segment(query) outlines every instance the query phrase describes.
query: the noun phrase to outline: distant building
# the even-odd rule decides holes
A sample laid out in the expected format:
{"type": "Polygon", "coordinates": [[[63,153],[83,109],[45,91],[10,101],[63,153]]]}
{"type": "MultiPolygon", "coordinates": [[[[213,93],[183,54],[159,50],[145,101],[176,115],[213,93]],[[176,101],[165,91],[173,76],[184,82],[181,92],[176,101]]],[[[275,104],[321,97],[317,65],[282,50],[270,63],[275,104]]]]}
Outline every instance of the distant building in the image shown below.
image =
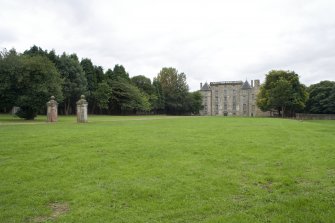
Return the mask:
{"type": "Polygon", "coordinates": [[[201,115],[210,115],[233,116],[268,116],[271,114],[268,112],[263,112],[257,107],[256,100],[257,95],[259,91],[260,85],[260,80],[252,80],[250,85],[248,81],[232,81],[212,82],[208,85],[207,81],[204,85],[200,84],[200,92],[203,97],[203,103],[202,101],[203,108],[200,112],[201,115]]]}

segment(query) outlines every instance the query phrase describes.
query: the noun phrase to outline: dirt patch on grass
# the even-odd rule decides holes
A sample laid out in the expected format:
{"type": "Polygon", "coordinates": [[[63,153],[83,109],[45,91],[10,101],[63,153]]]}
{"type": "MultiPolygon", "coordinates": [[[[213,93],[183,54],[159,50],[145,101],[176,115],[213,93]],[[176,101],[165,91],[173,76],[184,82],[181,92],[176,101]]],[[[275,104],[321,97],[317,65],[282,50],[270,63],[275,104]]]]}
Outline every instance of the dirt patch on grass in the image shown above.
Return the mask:
{"type": "Polygon", "coordinates": [[[255,183],[253,184],[259,187],[264,190],[269,191],[267,192],[272,193],[273,191],[273,182],[269,180],[265,181],[260,181],[257,183],[255,183]]]}
{"type": "Polygon", "coordinates": [[[68,212],[69,210],[69,205],[66,203],[52,203],[48,206],[51,207],[52,211],[53,211],[51,215],[51,217],[56,218],[59,216],[64,214],[68,212]]]}
{"type": "Polygon", "coordinates": [[[49,220],[53,220],[57,218],[62,215],[66,214],[69,210],[69,206],[68,203],[62,203],[54,202],[56,203],[51,203],[47,206],[52,210],[52,212],[50,216],[39,216],[34,218],[33,221],[34,222],[38,223],[45,222],[49,220]]]}
{"type": "Polygon", "coordinates": [[[48,218],[50,217],[42,216],[37,216],[39,217],[35,217],[33,220],[33,222],[40,223],[45,222],[50,219],[48,218]]]}

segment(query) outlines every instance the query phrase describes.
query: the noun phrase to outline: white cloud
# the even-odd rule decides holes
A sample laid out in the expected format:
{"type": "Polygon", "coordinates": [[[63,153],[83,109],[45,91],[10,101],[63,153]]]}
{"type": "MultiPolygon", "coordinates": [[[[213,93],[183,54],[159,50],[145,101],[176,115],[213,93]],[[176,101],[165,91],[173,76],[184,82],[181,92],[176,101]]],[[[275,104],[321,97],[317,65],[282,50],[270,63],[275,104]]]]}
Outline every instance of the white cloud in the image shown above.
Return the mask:
{"type": "Polygon", "coordinates": [[[176,67],[180,72],[186,73],[191,90],[199,89],[199,82],[227,80],[263,79],[265,73],[272,69],[284,69],[295,70],[301,77],[302,83],[309,84],[326,79],[334,80],[335,34],[335,2],[330,0],[290,1],[267,1],[257,0],[253,1],[183,0],[156,1],[152,0],[77,1],[12,1],[0,0],[2,11],[0,15],[0,47],[5,48],[15,47],[18,51],[22,51],[35,44],[49,50],[54,49],[60,54],[64,51],[71,53],[75,52],[80,57],[91,58],[96,65],[101,65],[105,68],[111,68],[116,64],[123,64],[131,75],[144,75],[153,78],[163,66],[176,67]]]}

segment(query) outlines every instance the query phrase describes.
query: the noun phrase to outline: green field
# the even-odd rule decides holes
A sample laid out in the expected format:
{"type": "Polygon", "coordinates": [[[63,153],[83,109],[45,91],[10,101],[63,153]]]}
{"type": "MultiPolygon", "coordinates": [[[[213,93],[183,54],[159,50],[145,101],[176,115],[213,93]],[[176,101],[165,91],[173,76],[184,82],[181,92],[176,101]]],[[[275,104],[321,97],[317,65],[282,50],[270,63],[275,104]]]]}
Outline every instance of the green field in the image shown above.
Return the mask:
{"type": "Polygon", "coordinates": [[[335,121],[301,121],[282,119],[260,118],[200,117],[146,116],[121,117],[107,116],[89,116],[89,124],[77,124],[75,117],[60,117],[58,123],[52,124],[45,123],[45,117],[41,116],[35,121],[25,121],[3,114],[0,118],[0,222],[178,222],[335,222],[335,121]]]}

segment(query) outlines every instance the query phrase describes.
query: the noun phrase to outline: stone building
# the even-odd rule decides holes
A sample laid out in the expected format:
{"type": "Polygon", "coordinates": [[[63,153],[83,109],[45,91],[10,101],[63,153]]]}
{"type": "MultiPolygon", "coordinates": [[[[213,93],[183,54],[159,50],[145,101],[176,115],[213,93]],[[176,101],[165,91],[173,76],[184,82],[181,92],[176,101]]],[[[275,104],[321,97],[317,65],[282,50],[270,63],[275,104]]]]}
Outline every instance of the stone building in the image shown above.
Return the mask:
{"type": "Polygon", "coordinates": [[[200,84],[200,92],[203,97],[203,110],[199,111],[201,115],[210,115],[233,116],[269,116],[269,112],[263,112],[257,107],[256,102],[256,98],[259,91],[260,85],[260,80],[252,80],[250,85],[248,81],[233,81],[211,82],[208,85],[207,81],[204,85],[200,84]]]}

